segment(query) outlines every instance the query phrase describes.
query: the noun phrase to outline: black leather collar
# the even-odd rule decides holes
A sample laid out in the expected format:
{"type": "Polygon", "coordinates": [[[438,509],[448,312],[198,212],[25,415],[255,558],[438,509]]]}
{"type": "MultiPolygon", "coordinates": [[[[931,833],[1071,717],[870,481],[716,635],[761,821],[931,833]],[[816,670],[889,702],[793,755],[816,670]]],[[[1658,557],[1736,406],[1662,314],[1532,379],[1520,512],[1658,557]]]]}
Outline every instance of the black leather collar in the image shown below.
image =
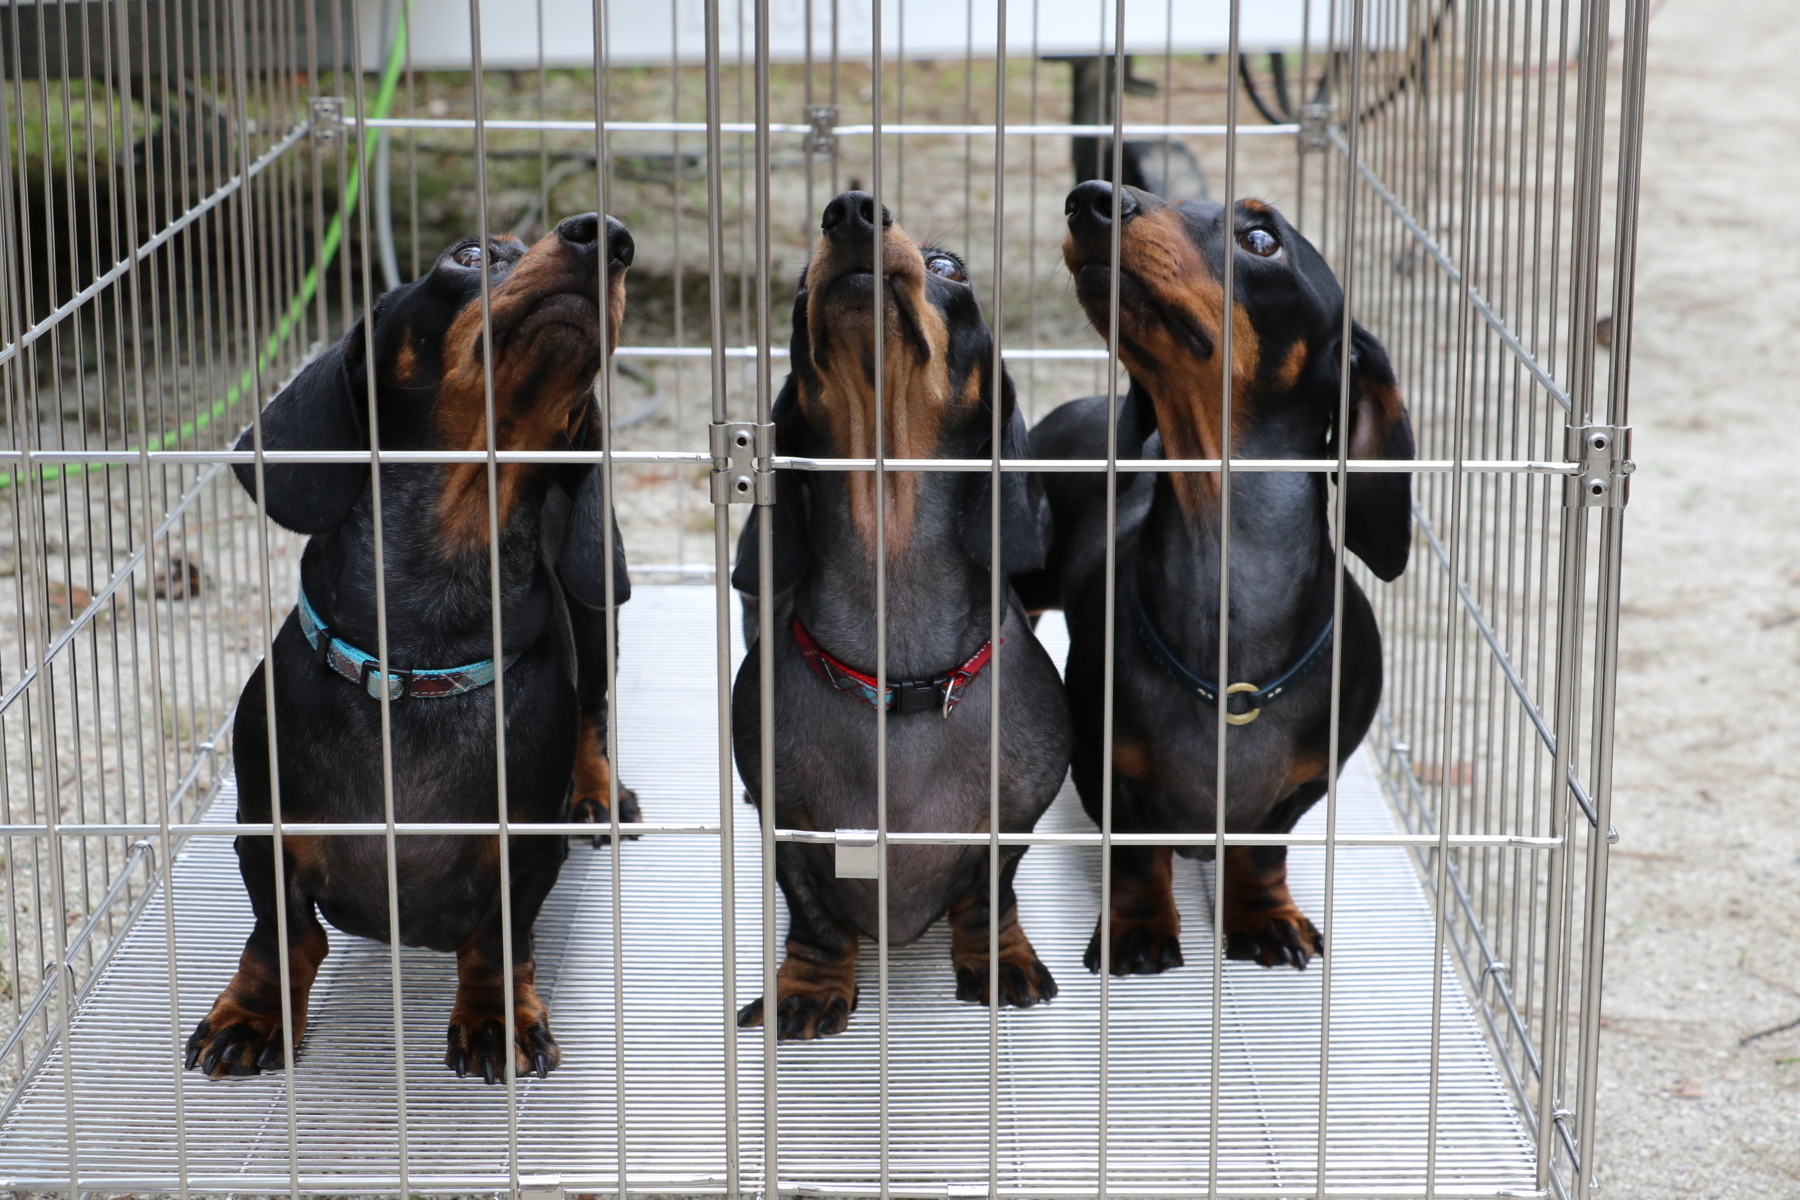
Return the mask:
{"type": "MultiPolygon", "coordinates": [[[[1259,688],[1250,683],[1234,683],[1223,689],[1226,697],[1225,719],[1229,724],[1242,725],[1254,721],[1262,709],[1283,695],[1315,669],[1327,656],[1333,632],[1333,621],[1329,619],[1309,648],[1294,665],[1272,682],[1259,688]],[[1242,707],[1233,709],[1241,701],[1242,707]]],[[[1140,641],[1170,679],[1211,707],[1218,708],[1221,689],[1213,682],[1195,673],[1180,661],[1155,628],[1143,601],[1141,591],[1134,581],[1129,590],[1133,624],[1140,641]]]]}

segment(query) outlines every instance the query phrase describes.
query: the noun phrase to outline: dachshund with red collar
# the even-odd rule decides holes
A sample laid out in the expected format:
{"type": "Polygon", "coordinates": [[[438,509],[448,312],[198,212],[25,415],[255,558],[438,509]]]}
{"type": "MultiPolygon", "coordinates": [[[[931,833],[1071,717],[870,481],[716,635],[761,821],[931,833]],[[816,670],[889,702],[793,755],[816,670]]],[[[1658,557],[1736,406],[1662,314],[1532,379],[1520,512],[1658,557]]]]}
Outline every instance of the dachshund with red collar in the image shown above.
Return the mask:
{"type": "MultiPolygon", "coordinates": [[[[269,822],[274,809],[264,676],[272,690],[280,813],[284,823],[385,821],[383,691],[388,699],[393,815],[400,822],[494,822],[498,816],[488,468],[485,463],[381,464],[379,479],[388,663],[377,660],[376,501],[367,464],[240,464],[237,476],[274,522],[307,536],[298,601],[242,693],[233,734],[241,823],[269,822]]],[[[601,438],[593,385],[601,364],[601,320],[615,344],[634,242],[619,221],[591,214],[569,218],[529,249],[515,239],[467,240],[448,249],[424,277],[381,298],[368,319],[301,371],[261,414],[261,445],[268,450],[486,450],[490,355],[493,440],[499,450],[597,449],[601,438]],[[490,336],[484,338],[481,273],[488,272],[490,336]],[[371,384],[377,432],[369,430],[371,384]]],[[[399,930],[391,929],[386,842],[381,836],[315,836],[286,834],[278,877],[271,837],[239,836],[235,848],[256,921],[234,976],[188,1041],[185,1064],[218,1078],[285,1066],[276,896],[284,891],[293,1044],[305,1034],[309,993],[329,945],[320,917],[347,933],[457,954],[458,990],[448,1024],[446,1065],[494,1081],[506,1071],[505,1011],[512,1009],[515,1070],[544,1075],[561,1060],[546,1007],[534,989],[532,925],[568,854],[566,838],[515,834],[509,842],[512,978],[503,978],[499,838],[409,835],[396,840],[399,930]]],[[[509,822],[610,821],[605,652],[609,564],[615,605],[630,596],[622,546],[614,525],[610,565],[604,550],[607,522],[599,468],[508,463],[498,466],[497,495],[507,802],[509,822]]],[[[637,820],[635,797],[620,787],[620,820],[637,820]]],[[[254,425],[238,448],[254,447],[254,425]]]]}
{"type": "MultiPolygon", "coordinates": [[[[1228,832],[1286,834],[1328,788],[1333,641],[1341,658],[1337,767],[1354,751],[1373,721],[1382,688],[1381,638],[1370,602],[1333,552],[1326,474],[1240,471],[1231,475],[1229,677],[1218,682],[1221,488],[1219,473],[1134,473],[1118,475],[1111,762],[1102,760],[1107,523],[1104,476],[1051,473],[1046,484],[1057,536],[1046,569],[1018,583],[1030,606],[1063,608],[1072,640],[1066,672],[1074,726],[1073,778],[1089,815],[1100,821],[1103,772],[1112,772],[1114,831],[1204,836],[1217,828],[1217,723],[1221,701],[1228,721],[1225,826],[1228,832]],[[1343,575],[1343,618],[1333,626],[1334,588],[1343,575]]],[[[1321,256],[1277,211],[1259,202],[1170,204],[1127,186],[1120,198],[1118,352],[1131,380],[1116,417],[1119,458],[1221,458],[1225,445],[1221,352],[1225,254],[1233,255],[1230,453],[1246,458],[1335,458],[1341,436],[1352,459],[1411,459],[1411,426],[1384,348],[1360,325],[1351,326],[1348,428],[1339,428],[1344,315],[1342,290],[1321,256]]],[[[1301,968],[1324,949],[1324,937],[1294,902],[1287,885],[1286,847],[1228,847],[1220,873],[1227,957],[1301,968]]],[[[1112,850],[1110,970],[1115,975],[1158,973],[1183,964],[1172,878],[1173,855],[1212,857],[1212,847],[1133,846],[1112,850]]],[[[1411,538],[1410,475],[1357,472],[1345,483],[1343,545],[1384,582],[1404,572],[1411,538]]],[[[1112,291],[1113,185],[1096,180],[1070,192],[1064,258],[1094,327],[1108,330],[1112,291]]],[[[1107,400],[1095,397],[1064,404],[1033,428],[1030,448],[1035,458],[1105,458],[1107,451],[1107,400]]],[[[1102,969],[1098,928],[1085,957],[1090,971],[1102,969]]]]}
{"type": "MultiPolygon", "coordinates": [[[[976,832],[988,829],[990,708],[996,650],[1000,667],[1000,823],[1003,831],[1030,831],[1056,794],[1066,772],[1070,734],[1060,680],[1009,585],[1003,587],[999,647],[991,643],[991,570],[1015,573],[1041,566],[1048,531],[1040,484],[1018,473],[1002,476],[1000,562],[990,549],[991,487],[988,473],[892,473],[880,513],[871,472],[781,472],[775,506],[758,512],[742,538],[733,584],[749,597],[759,588],[759,535],[765,521],[773,543],[774,797],[761,796],[760,650],[753,644],[735,682],[733,709],[736,760],[753,804],[773,803],[778,826],[825,831],[876,827],[877,712],[886,709],[889,828],[894,831],[976,832]],[[886,679],[876,680],[876,580],[886,578],[886,679]],[[876,558],[876,522],[885,522],[885,560],[876,558]]],[[[791,373],[774,407],[778,455],[872,458],[877,437],[873,353],[877,242],[884,267],[882,439],[888,456],[986,458],[994,452],[993,405],[1000,405],[1002,457],[1022,457],[1027,437],[1009,377],[995,374],[990,335],[961,260],[942,248],[914,242],[868,194],[849,191],[830,202],[795,302],[791,373]]],[[[888,849],[889,944],[910,944],[947,913],[958,998],[1027,1007],[1054,997],[1057,987],[1019,924],[1013,881],[1024,847],[1006,847],[1001,854],[998,913],[989,907],[989,850],[978,846],[910,845],[888,849]],[[990,962],[990,921],[999,921],[1000,962],[990,962]]],[[[878,936],[877,881],[836,876],[832,846],[782,842],[775,867],[791,920],[773,1014],[781,1039],[819,1038],[843,1030],[857,1002],[855,972],[860,938],[878,936]]],[[[764,998],[743,1007],[738,1024],[751,1027],[765,1020],[764,998]]]]}

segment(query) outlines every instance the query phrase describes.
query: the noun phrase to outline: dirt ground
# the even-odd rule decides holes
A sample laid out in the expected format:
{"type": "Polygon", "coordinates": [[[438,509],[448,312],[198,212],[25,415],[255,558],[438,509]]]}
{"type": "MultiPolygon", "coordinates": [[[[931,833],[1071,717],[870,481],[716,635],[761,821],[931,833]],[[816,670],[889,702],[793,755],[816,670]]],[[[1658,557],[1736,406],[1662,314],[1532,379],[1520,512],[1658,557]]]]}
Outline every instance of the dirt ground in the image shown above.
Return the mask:
{"type": "Polygon", "coordinates": [[[1605,1194],[1636,1199],[1800,1197],[1800,783],[1800,729],[1789,701],[1800,650],[1800,474],[1794,470],[1794,380],[1800,377],[1800,253],[1791,237],[1800,125],[1792,89],[1800,33],[1787,0],[1747,0],[1724,14],[1708,0],[1673,0],[1652,23],[1632,413],[1638,469],[1628,520],[1615,822],[1623,835],[1613,853],[1598,1155],[1605,1194]]]}

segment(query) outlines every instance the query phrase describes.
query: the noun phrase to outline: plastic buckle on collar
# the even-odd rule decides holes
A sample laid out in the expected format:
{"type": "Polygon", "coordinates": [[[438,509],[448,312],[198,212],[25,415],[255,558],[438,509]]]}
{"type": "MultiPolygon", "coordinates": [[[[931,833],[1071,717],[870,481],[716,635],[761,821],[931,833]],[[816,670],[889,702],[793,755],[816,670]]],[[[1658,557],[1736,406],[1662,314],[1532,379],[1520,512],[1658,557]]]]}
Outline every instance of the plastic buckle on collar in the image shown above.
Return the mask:
{"type": "Polygon", "coordinates": [[[940,705],[938,689],[934,683],[927,681],[908,681],[892,684],[892,711],[900,715],[906,715],[937,709],[940,705]]]}
{"type": "MultiPolygon", "coordinates": [[[[405,699],[410,693],[415,673],[410,670],[392,669],[380,671],[391,701],[405,699]],[[394,679],[399,681],[399,691],[395,692],[393,686],[394,679]]],[[[370,677],[379,667],[378,660],[368,659],[361,664],[359,679],[360,686],[374,698],[379,699],[379,694],[369,687],[370,677]]]]}
{"type": "Polygon", "coordinates": [[[330,669],[329,656],[332,639],[325,628],[319,627],[316,631],[316,638],[314,646],[314,655],[316,663],[322,668],[330,669]]]}
{"type": "Polygon", "coordinates": [[[1248,712],[1234,713],[1229,709],[1230,697],[1235,694],[1246,693],[1255,693],[1259,691],[1255,684],[1239,682],[1226,687],[1224,697],[1226,705],[1224,717],[1227,723],[1236,726],[1246,725],[1256,720],[1262,710],[1259,702],[1253,695],[1249,702],[1251,706],[1248,712]]]}

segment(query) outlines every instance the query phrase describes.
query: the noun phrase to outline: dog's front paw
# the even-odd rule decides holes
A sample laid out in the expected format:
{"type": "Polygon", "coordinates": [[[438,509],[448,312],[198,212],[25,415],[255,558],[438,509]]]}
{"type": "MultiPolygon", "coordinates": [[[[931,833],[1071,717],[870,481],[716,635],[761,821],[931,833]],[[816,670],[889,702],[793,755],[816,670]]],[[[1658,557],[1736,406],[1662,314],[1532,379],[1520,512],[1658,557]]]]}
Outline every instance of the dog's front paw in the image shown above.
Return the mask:
{"type": "Polygon", "coordinates": [[[1265,967],[1288,965],[1304,971],[1313,956],[1325,954],[1324,937],[1303,913],[1291,905],[1285,909],[1226,920],[1226,957],[1233,960],[1254,961],[1265,967]]]}
{"type": "Polygon", "coordinates": [[[271,1013],[259,1012],[243,1007],[229,989],[219,997],[210,1013],[201,1020],[186,1044],[184,1067],[191,1070],[197,1067],[213,1079],[260,1074],[264,1070],[282,1069],[285,1061],[283,1026],[279,1011],[271,1013]]]}
{"type": "MultiPolygon", "coordinates": [[[[490,1085],[504,1078],[505,1026],[501,1016],[459,1003],[449,1024],[446,1064],[460,1078],[475,1070],[490,1085]]],[[[534,1074],[541,1079],[560,1064],[560,1049],[549,1028],[546,1011],[540,1006],[520,1006],[514,1009],[514,1066],[517,1075],[534,1074]]]]}
{"type": "MultiPolygon", "coordinates": [[[[1158,974],[1185,965],[1179,942],[1178,928],[1162,920],[1131,920],[1115,919],[1112,926],[1109,971],[1114,976],[1158,974]]],[[[1100,932],[1098,924],[1082,959],[1090,973],[1098,973],[1100,966],[1100,932]]]]}
{"type": "MultiPolygon", "coordinates": [[[[610,826],[612,820],[607,792],[603,790],[597,794],[578,794],[572,803],[571,820],[575,822],[589,822],[601,826],[610,826]]],[[[634,790],[619,784],[619,819],[621,823],[633,823],[641,821],[642,813],[634,790]]],[[[591,840],[594,847],[599,848],[611,843],[610,831],[594,833],[591,840]]],[[[627,833],[625,840],[636,840],[637,835],[627,833]]]]}
{"type": "MultiPolygon", "coordinates": [[[[807,1040],[829,1036],[842,1031],[858,1005],[859,991],[855,982],[855,955],[836,962],[812,962],[795,957],[791,950],[778,973],[777,1035],[779,1040],[807,1040]]],[[[739,1012],[737,1022],[741,1029],[762,1026],[765,1015],[763,998],[759,997],[744,1006],[739,1012]]]]}
{"type": "MultiPolygon", "coordinates": [[[[999,974],[999,993],[1001,1005],[1024,1009],[1051,1000],[1058,994],[1058,987],[1047,967],[1028,948],[1025,957],[1010,956],[1003,950],[999,974]]],[[[990,972],[985,958],[976,963],[958,964],[956,968],[957,999],[985,1005],[989,1003],[990,972]]]]}

